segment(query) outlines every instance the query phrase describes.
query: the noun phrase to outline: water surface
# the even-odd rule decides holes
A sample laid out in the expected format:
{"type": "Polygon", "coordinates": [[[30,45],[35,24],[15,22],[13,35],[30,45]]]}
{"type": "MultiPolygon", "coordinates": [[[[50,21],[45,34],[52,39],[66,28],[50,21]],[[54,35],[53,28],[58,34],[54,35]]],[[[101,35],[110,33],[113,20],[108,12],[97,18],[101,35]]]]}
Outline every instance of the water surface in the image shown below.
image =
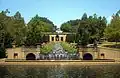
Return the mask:
{"type": "Polygon", "coordinates": [[[96,65],[95,67],[95,65],[91,66],[93,65],[89,66],[67,66],[61,65],[57,66],[53,65],[55,66],[24,66],[14,65],[12,66],[0,66],[0,78],[120,78],[120,65],[98,65],[100,66],[96,65]]]}

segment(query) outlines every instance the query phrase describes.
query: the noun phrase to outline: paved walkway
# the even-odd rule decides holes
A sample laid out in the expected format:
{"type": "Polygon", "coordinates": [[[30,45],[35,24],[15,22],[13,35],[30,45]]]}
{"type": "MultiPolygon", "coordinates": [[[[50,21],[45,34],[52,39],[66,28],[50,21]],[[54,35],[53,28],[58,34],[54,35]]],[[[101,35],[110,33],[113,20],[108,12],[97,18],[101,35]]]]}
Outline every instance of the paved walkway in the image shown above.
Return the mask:
{"type": "Polygon", "coordinates": [[[0,62],[0,65],[31,65],[29,66],[34,65],[39,65],[37,66],[43,65],[41,66],[45,65],[49,66],[47,65],[68,65],[69,67],[69,65],[73,66],[78,65],[78,66],[82,65],[86,66],[85,65],[89,66],[92,65],[120,65],[120,62],[90,62],[86,61],[88,62],[83,62],[79,60],[72,60],[64,61],[66,60],[60,61],[47,61],[43,60],[45,61],[38,61],[40,62],[36,61],[37,62],[33,61],[29,62],[30,61],[20,62],[0,62]]]}

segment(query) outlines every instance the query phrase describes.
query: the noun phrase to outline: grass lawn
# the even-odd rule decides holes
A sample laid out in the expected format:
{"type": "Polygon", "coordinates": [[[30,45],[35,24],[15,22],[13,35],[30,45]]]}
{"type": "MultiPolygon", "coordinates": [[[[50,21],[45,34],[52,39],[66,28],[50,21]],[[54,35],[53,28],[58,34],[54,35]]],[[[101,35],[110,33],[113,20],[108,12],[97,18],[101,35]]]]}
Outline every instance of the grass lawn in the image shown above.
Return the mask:
{"type": "MultiPolygon", "coordinates": [[[[116,45],[116,42],[101,42],[103,43],[99,45],[102,46],[102,47],[106,45],[110,45],[111,46],[116,45]]],[[[120,42],[117,42],[117,46],[119,46],[120,44],[120,42]]]]}
{"type": "Polygon", "coordinates": [[[108,49],[116,50],[120,51],[120,43],[119,41],[116,46],[116,43],[117,42],[104,42],[98,46],[102,47],[100,48],[107,48],[105,49],[109,48],[108,49]]]}

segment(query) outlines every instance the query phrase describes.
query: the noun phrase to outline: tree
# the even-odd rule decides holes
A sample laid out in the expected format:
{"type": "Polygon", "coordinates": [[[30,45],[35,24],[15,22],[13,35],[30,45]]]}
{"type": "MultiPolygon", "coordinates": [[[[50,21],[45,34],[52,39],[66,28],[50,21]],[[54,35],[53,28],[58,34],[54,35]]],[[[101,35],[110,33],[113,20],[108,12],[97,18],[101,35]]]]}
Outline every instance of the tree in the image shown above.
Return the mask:
{"type": "Polygon", "coordinates": [[[105,36],[108,40],[111,39],[111,40],[116,42],[116,44],[117,46],[117,42],[120,41],[120,15],[119,11],[114,15],[113,16],[113,17],[110,23],[105,30],[104,36],[105,34],[105,36]]]}
{"type": "Polygon", "coordinates": [[[8,33],[6,29],[7,25],[5,24],[8,22],[9,18],[10,17],[6,16],[6,13],[8,13],[8,10],[4,11],[3,10],[0,14],[0,58],[4,58],[6,54],[5,51],[5,49],[7,46],[8,45],[11,43],[6,44],[10,39],[9,40],[10,36],[6,36],[8,35],[8,33]]]}
{"type": "Polygon", "coordinates": [[[24,42],[26,34],[26,28],[25,23],[23,17],[20,16],[22,15],[18,12],[16,12],[16,13],[12,18],[12,20],[13,26],[11,26],[15,28],[13,28],[9,31],[12,31],[11,34],[12,35],[14,40],[17,46],[18,45],[19,46],[20,45],[24,42]],[[13,31],[11,30],[13,29],[13,31]]]}
{"type": "Polygon", "coordinates": [[[77,34],[76,38],[77,36],[76,41],[77,43],[82,45],[85,46],[89,43],[94,43],[95,41],[99,41],[101,37],[102,38],[103,37],[103,33],[106,26],[106,18],[104,17],[99,16],[101,17],[97,17],[97,15],[95,14],[92,16],[87,17],[87,15],[88,14],[84,13],[80,21],[79,20],[79,25],[77,26],[79,26],[77,34]]]}
{"type": "Polygon", "coordinates": [[[81,19],[82,20],[86,20],[87,19],[87,15],[88,14],[84,13],[81,19]]]}
{"type": "Polygon", "coordinates": [[[76,33],[78,28],[78,25],[80,20],[78,19],[74,20],[71,20],[66,22],[61,25],[60,29],[64,32],[72,32],[76,33]]]}
{"type": "Polygon", "coordinates": [[[89,16],[88,20],[89,28],[88,30],[90,34],[90,41],[91,39],[93,43],[94,40],[99,40],[97,41],[101,40],[99,39],[103,37],[103,33],[105,28],[106,28],[106,22],[107,24],[106,19],[105,17],[100,17],[102,16],[98,17],[97,16],[95,13],[93,16],[89,16]]]}
{"type": "Polygon", "coordinates": [[[36,45],[36,43],[41,43],[42,35],[41,30],[42,32],[42,24],[38,21],[33,22],[31,25],[28,25],[28,30],[25,43],[27,45],[36,45]],[[40,26],[39,25],[41,25],[41,29],[40,26]]]}
{"type": "Polygon", "coordinates": [[[70,32],[72,29],[69,23],[65,23],[61,25],[61,30],[64,32],[70,32]]]}
{"type": "Polygon", "coordinates": [[[90,35],[90,39],[89,42],[93,42],[95,39],[99,41],[101,37],[102,38],[103,37],[103,33],[105,28],[106,28],[106,24],[107,22],[105,17],[100,17],[102,16],[98,17],[97,14],[93,14],[93,16],[89,16],[89,18],[85,12],[82,17],[80,18],[82,19],[71,20],[66,22],[61,25],[61,27],[60,27],[63,32],[77,33],[79,28],[79,25],[81,29],[82,26],[80,26],[81,23],[83,25],[84,22],[86,24],[86,28],[90,35]]]}
{"type": "Polygon", "coordinates": [[[73,43],[75,42],[76,34],[68,34],[66,37],[66,42],[73,43]]]}
{"type": "Polygon", "coordinates": [[[41,17],[37,15],[31,19],[28,24],[28,26],[34,25],[32,24],[39,26],[37,27],[42,28],[41,31],[42,32],[52,32],[55,27],[53,23],[53,22],[48,19],[44,17],[41,17]]]}
{"type": "Polygon", "coordinates": [[[83,46],[84,47],[88,44],[89,40],[89,36],[88,27],[89,29],[88,25],[89,27],[87,20],[87,14],[86,13],[84,14],[83,15],[79,24],[79,26],[77,34],[77,43],[83,46]]]}
{"type": "Polygon", "coordinates": [[[25,43],[28,45],[35,45],[37,43],[42,43],[43,40],[41,39],[46,37],[44,37],[44,32],[53,32],[56,26],[54,26],[54,25],[51,21],[44,17],[40,17],[37,15],[34,17],[33,17],[27,25],[27,30],[28,28],[27,33],[26,39],[25,43]]]}
{"type": "Polygon", "coordinates": [[[22,43],[24,39],[25,35],[26,27],[25,26],[24,19],[22,18],[20,13],[18,12],[13,16],[7,16],[6,12],[7,13],[11,13],[7,10],[6,11],[2,11],[0,14],[0,49],[1,47],[0,51],[2,54],[1,53],[2,56],[0,57],[6,57],[4,56],[5,54],[5,50],[4,49],[11,47],[12,47],[13,40],[15,42],[17,46],[20,46],[22,43]]]}

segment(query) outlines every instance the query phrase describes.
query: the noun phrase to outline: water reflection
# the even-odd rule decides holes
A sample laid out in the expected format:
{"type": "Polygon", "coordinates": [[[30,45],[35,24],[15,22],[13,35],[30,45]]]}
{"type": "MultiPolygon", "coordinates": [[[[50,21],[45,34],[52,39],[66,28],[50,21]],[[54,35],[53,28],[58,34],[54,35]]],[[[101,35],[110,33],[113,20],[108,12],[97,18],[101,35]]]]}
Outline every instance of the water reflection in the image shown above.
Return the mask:
{"type": "Polygon", "coordinates": [[[63,66],[0,66],[0,78],[119,78],[120,76],[120,69],[119,71],[120,65],[111,65],[101,66],[103,65],[99,66],[67,66],[61,65],[63,66]]]}

